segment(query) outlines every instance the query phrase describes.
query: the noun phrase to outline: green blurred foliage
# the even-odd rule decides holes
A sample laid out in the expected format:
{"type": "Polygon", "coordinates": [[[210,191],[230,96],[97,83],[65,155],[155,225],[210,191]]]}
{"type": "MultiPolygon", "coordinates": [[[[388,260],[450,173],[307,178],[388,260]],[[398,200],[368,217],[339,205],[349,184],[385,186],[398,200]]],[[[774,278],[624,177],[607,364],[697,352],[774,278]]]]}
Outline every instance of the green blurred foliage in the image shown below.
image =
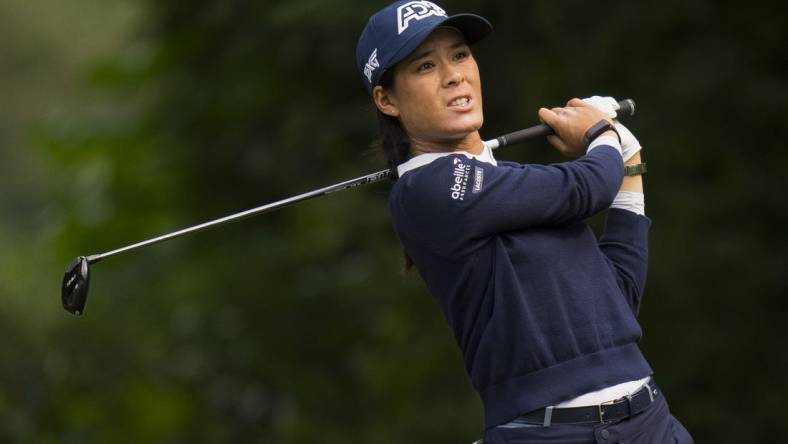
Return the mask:
{"type": "MultiPolygon", "coordinates": [[[[107,260],[95,266],[86,316],[75,319],[60,309],[59,286],[64,267],[75,255],[100,252],[181,227],[366,173],[383,165],[369,147],[375,136],[374,114],[354,65],[355,41],[369,15],[385,4],[344,0],[236,1],[0,1],[0,176],[0,303],[0,441],[25,443],[186,442],[346,443],[471,442],[482,433],[481,405],[466,378],[451,332],[416,274],[403,275],[401,251],[388,218],[385,183],[335,194],[240,223],[107,260]]],[[[497,31],[475,49],[485,84],[486,137],[534,124],[538,107],[598,93],[637,99],[639,114],[626,123],[647,147],[647,211],[653,221],[650,275],[640,319],[645,332],[642,345],[676,413],[700,442],[776,442],[788,438],[780,403],[786,392],[785,305],[785,112],[788,99],[783,2],[759,1],[745,6],[698,0],[653,4],[633,2],[441,2],[450,11],[475,11],[491,19],[497,31]]],[[[543,141],[499,152],[498,157],[529,163],[561,160],[543,141]]]]}

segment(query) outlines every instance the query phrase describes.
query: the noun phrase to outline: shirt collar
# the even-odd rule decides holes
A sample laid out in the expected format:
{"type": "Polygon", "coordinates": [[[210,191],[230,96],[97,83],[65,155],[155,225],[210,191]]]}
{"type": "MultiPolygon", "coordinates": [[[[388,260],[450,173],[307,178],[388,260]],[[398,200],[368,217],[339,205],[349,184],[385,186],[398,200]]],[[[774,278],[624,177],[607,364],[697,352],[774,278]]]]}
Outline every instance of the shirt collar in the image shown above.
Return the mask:
{"type": "Polygon", "coordinates": [[[474,158],[482,162],[488,163],[497,166],[497,162],[492,153],[492,150],[487,143],[483,142],[483,148],[480,155],[475,155],[465,151],[460,151],[433,153],[427,153],[416,156],[401,164],[397,168],[398,176],[401,177],[407,172],[428,164],[439,158],[456,154],[462,154],[469,158],[474,158]]]}

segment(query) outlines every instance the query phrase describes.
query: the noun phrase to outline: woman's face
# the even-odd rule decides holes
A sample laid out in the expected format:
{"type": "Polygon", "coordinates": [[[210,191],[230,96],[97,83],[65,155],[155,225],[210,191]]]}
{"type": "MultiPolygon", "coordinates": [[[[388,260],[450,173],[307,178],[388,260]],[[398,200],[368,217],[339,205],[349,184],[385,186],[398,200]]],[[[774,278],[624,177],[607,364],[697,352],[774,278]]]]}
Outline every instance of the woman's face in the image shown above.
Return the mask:
{"type": "Polygon", "coordinates": [[[412,141],[431,143],[449,143],[458,141],[481,128],[483,121],[481,87],[478,67],[461,33],[453,28],[437,28],[408,58],[398,63],[394,69],[393,89],[385,90],[377,86],[373,92],[376,104],[383,113],[398,117],[412,141]]]}

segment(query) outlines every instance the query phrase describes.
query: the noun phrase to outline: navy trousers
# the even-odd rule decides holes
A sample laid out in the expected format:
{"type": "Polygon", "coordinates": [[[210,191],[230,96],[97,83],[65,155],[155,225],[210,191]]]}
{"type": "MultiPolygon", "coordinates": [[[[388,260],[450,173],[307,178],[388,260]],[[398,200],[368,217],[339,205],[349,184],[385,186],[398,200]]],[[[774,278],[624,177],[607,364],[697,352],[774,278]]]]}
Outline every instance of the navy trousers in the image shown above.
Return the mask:
{"type": "Polygon", "coordinates": [[[690,444],[695,443],[688,432],[678,420],[670,414],[667,402],[663,396],[659,396],[647,409],[634,416],[620,421],[603,424],[553,424],[547,427],[538,425],[513,428],[495,427],[486,431],[483,444],[528,444],[535,443],[588,444],[690,444]]]}

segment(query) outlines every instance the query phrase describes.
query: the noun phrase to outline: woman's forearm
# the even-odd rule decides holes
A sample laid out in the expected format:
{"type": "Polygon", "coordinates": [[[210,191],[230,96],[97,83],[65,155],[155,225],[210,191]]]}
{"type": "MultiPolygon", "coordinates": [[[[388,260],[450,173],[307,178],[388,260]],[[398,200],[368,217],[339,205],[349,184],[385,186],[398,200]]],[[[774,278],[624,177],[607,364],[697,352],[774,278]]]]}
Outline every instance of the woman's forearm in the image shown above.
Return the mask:
{"type": "MultiPolygon", "coordinates": [[[[622,183],[616,196],[611,206],[613,208],[628,210],[640,215],[645,215],[645,198],[643,192],[643,183],[641,174],[633,176],[624,176],[622,183]]],[[[642,162],[640,151],[638,152],[625,162],[625,165],[635,165],[642,162]]]]}
{"type": "MultiPolygon", "coordinates": [[[[635,176],[624,176],[620,191],[644,192],[643,187],[642,175],[637,175],[635,176]]],[[[625,162],[625,165],[633,165],[638,164],[642,162],[641,157],[641,153],[639,152],[625,162]]]]}

